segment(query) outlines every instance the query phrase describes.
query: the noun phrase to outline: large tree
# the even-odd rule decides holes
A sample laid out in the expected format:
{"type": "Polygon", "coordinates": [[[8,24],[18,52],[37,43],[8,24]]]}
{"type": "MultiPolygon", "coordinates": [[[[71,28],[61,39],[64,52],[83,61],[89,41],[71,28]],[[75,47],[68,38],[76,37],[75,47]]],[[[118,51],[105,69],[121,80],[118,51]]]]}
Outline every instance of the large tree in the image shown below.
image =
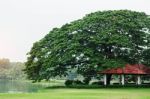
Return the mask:
{"type": "Polygon", "coordinates": [[[142,12],[137,12],[126,10],[118,10],[113,11],[106,11],[100,12],[100,11],[93,13],[87,15],[81,19],[72,22],[64,25],[60,28],[55,28],[47,34],[44,38],[37,42],[33,44],[32,50],[28,53],[28,59],[26,63],[26,68],[25,70],[28,75],[28,78],[36,81],[44,79],[49,79],[56,76],[64,76],[68,75],[69,71],[74,70],[79,74],[84,75],[85,81],[89,81],[91,77],[96,75],[96,72],[104,69],[117,67],[122,66],[127,63],[131,64],[138,63],[144,63],[147,65],[149,58],[146,52],[149,51],[150,41],[149,37],[150,35],[150,17],[142,12]],[[145,55],[145,57],[142,56],[145,55]]]}

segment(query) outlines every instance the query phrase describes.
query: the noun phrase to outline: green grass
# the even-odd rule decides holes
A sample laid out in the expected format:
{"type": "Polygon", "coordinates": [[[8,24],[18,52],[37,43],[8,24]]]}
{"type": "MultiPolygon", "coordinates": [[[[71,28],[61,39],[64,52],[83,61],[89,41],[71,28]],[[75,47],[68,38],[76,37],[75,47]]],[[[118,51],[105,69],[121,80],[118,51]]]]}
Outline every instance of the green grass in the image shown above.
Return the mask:
{"type": "Polygon", "coordinates": [[[77,89],[65,88],[61,88],[59,89],[44,89],[36,93],[32,93],[16,94],[0,94],[0,99],[150,99],[150,89],[148,88],[117,88],[112,88],[90,89],[77,89]]]}

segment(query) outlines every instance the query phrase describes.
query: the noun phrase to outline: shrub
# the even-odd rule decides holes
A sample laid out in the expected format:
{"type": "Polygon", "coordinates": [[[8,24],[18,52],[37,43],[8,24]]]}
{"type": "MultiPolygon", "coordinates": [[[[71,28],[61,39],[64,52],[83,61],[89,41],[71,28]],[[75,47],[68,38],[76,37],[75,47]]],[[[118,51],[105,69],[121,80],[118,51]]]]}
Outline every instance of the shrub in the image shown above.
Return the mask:
{"type": "Polygon", "coordinates": [[[91,80],[91,78],[89,77],[85,77],[85,79],[83,81],[85,85],[88,85],[91,80]]]}
{"type": "Polygon", "coordinates": [[[104,82],[102,81],[98,81],[96,82],[92,82],[91,86],[92,85],[104,85],[104,82]]]}
{"type": "Polygon", "coordinates": [[[72,83],[75,81],[71,80],[66,80],[65,83],[66,86],[70,86],[74,84],[72,83]]]}
{"type": "Polygon", "coordinates": [[[84,83],[83,82],[79,80],[75,80],[73,83],[75,84],[73,85],[83,85],[84,83]]]}

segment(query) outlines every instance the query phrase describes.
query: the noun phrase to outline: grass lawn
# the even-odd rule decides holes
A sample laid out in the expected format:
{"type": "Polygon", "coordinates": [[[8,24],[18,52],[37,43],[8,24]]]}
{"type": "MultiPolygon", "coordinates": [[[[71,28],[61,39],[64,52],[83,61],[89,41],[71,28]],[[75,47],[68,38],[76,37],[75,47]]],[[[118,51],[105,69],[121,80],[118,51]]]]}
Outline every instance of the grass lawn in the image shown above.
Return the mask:
{"type": "Polygon", "coordinates": [[[105,88],[101,89],[66,89],[60,88],[62,89],[45,89],[40,91],[36,93],[32,93],[16,94],[0,94],[0,99],[150,99],[150,89],[146,88],[131,88],[127,89],[117,88],[107,89],[109,88],[103,89],[105,88]]]}

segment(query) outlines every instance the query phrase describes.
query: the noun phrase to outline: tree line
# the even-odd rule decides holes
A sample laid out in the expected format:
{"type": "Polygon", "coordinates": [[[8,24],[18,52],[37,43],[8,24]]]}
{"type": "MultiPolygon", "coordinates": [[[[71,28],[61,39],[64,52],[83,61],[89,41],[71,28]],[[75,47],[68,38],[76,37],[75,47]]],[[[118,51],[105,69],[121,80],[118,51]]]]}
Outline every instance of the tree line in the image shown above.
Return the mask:
{"type": "Polygon", "coordinates": [[[5,58],[1,59],[0,60],[0,79],[7,79],[12,80],[21,79],[25,79],[26,75],[24,74],[23,70],[25,67],[24,63],[20,62],[10,62],[9,59],[5,58]]]}

